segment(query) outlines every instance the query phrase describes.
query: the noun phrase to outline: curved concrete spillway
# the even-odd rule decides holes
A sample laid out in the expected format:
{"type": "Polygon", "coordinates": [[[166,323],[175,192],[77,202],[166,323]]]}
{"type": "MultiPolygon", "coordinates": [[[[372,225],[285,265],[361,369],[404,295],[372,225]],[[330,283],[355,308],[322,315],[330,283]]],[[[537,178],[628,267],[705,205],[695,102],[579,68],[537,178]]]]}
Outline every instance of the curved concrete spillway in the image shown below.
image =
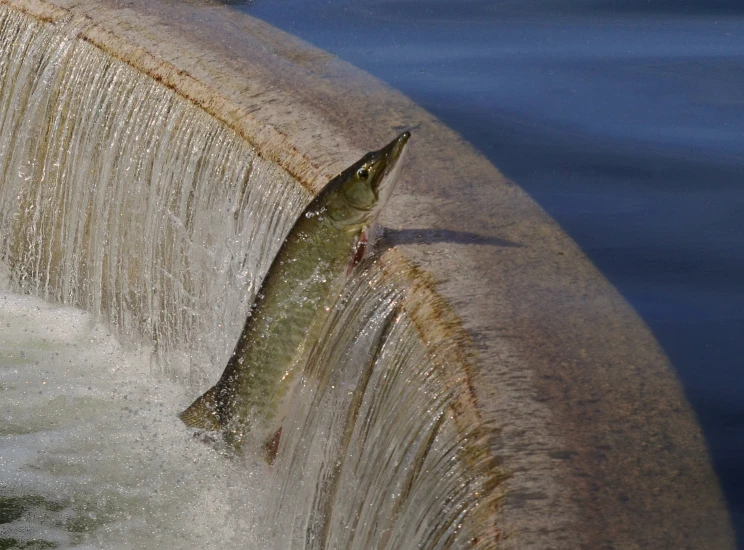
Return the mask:
{"type": "MultiPolygon", "coordinates": [[[[170,106],[160,114],[164,120],[180,109],[199,108],[179,118],[200,127],[217,122],[206,138],[191,138],[185,149],[201,144],[215,149],[214,176],[250,185],[253,174],[270,172],[279,189],[258,191],[271,196],[264,219],[282,218],[256,229],[240,246],[258,248],[252,271],[264,271],[282,231],[307,198],[352,161],[389,140],[398,130],[413,129],[411,148],[398,188],[383,214],[383,251],[371,278],[378,284],[396,280],[413,333],[461,372],[453,377],[462,387],[451,407],[457,429],[465,433],[475,424],[487,426],[489,451],[509,477],[488,490],[505,497],[484,507],[488,512],[477,516],[491,538],[478,544],[517,548],[586,548],[732,547],[729,522],[700,431],[670,367],[647,328],[562,231],[526,195],[458,137],[400,95],[333,58],[255,20],[211,3],[5,0],[0,5],[59,31],[64,38],[83,42],[126,65],[166,95],[154,99],[170,106]],[[240,172],[241,155],[249,159],[250,173],[240,172]]],[[[23,270],[13,272],[18,286],[93,309],[127,332],[143,335],[174,356],[186,343],[161,326],[192,337],[210,333],[204,324],[235,323],[241,308],[231,310],[230,319],[201,314],[200,320],[153,312],[158,306],[109,290],[110,299],[85,300],[95,293],[88,282],[108,276],[77,268],[76,278],[47,276],[41,288],[28,283],[23,270]]],[[[224,284],[227,302],[251,284],[210,279],[214,265],[203,261],[205,276],[173,294],[215,293],[224,284]]],[[[238,198],[220,205],[206,195],[203,208],[220,218],[247,206],[238,198]]],[[[149,270],[123,255],[116,268],[124,279],[149,270]]],[[[163,252],[163,256],[186,255],[191,270],[201,262],[199,252],[182,245],[163,252]]],[[[173,375],[203,386],[214,372],[174,370],[173,375]]],[[[218,366],[232,335],[227,334],[203,360],[218,366]]],[[[5,249],[17,265],[25,265],[23,240],[5,249]]],[[[222,236],[227,243],[247,221],[234,214],[235,223],[222,236]]],[[[62,241],[45,246],[49,259],[61,255],[62,241]]],[[[208,227],[202,236],[189,227],[191,242],[214,238],[208,227]]],[[[137,220],[136,203],[128,210],[122,194],[123,214],[137,220]]],[[[238,268],[224,270],[224,279],[237,279],[238,268]]],[[[5,168],[3,187],[16,173],[5,168]]],[[[184,201],[184,217],[194,201],[184,201]]],[[[80,240],[95,232],[84,229],[80,240]]]]}

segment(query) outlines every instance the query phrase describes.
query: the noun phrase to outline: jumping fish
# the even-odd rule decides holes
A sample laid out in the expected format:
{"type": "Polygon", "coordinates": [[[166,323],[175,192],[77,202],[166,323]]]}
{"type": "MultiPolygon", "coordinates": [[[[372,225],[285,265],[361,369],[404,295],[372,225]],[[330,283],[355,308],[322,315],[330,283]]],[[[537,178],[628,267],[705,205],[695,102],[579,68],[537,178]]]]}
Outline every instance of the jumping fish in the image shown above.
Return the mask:
{"type": "Polygon", "coordinates": [[[369,153],[330,181],[304,211],[287,236],[262,283],[235,348],[219,381],[179,416],[187,426],[210,431],[221,431],[227,441],[239,448],[249,433],[264,443],[270,456],[275,454],[281,432],[280,404],[287,395],[308,350],[317,339],[321,328],[336,300],[348,275],[364,254],[369,227],[375,222],[392,191],[410,133],[404,132],[381,150],[369,153]]]}

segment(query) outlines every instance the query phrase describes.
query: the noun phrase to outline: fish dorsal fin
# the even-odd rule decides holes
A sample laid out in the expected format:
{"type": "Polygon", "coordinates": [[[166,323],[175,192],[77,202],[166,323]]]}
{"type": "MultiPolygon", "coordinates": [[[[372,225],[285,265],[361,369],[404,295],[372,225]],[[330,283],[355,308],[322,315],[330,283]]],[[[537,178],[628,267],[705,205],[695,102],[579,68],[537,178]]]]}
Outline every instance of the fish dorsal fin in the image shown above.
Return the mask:
{"type": "Polygon", "coordinates": [[[221,431],[223,427],[220,421],[220,417],[217,407],[217,394],[216,387],[213,387],[192,403],[193,404],[178,416],[188,426],[194,428],[210,431],[221,431]]]}

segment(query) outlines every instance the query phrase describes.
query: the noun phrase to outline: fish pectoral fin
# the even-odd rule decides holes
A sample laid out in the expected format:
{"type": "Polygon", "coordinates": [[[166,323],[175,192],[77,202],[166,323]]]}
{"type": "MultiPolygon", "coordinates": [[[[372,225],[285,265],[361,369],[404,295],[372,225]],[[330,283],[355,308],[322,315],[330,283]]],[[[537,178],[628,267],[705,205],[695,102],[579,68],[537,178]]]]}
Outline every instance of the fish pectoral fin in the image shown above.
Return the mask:
{"type": "Polygon", "coordinates": [[[274,433],[274,435],[264,442],[263,449],[265,453],[265,457],[268,464],[271,465],[273,464],[275,460],[277,455],[282,432],[282,427],[278,427],[280,428],[274,433]]]}
{"type": "Polygon", "coordinates": [[[210,431],[219,431],[223,428],[218,411],[218,403],[217,388],[213,387],[196,400],[183,412],[178,417],[189,427],[210,431]]]}
{"type": "Polygon", "coordinates": [[[367,250],[368,242],[368,228],[363,228],[357,237],[354,249],[351,255],[346,275],[348,277],[356,266],[359,264],[364,257],[367,250]]]}

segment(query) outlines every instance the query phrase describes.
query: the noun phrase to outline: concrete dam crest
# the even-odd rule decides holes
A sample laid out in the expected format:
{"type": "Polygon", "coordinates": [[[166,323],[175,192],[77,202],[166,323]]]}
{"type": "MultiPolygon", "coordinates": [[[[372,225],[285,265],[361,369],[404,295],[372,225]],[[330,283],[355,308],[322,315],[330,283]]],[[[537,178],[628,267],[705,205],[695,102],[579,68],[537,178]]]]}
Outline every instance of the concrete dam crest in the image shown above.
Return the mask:
{"type": "MultiPolygon", "coordinates": [[[[375,253],[353,275],[309,357],[283,426],[282,439],[261,510],[266,548],[728,548],[734,546],[728,516],[700,429],[672,369],[648,328],[563,231],[520,189],[452,131],[397,92],[339,60],[257,20],[210,1],[2,0],[0,6],[0,250],[12,291],[83,309],[111,328],[121,342],[150,350],[155,372],[193,397],[214,383],[225,364],[265,273],[295,218],[328,181],[355,160],[409,128],[413,135],[398,187],[381,216],[382,234],[375,253]]],[[[57,544],[85,543],[87,535],[60,534],[57,544]]],[[[66,502],[27,505],[60,514],[66,502]]],[[[25,496],[4,494],[6,483],[0,478],[0,500],[25,496]]]]}

